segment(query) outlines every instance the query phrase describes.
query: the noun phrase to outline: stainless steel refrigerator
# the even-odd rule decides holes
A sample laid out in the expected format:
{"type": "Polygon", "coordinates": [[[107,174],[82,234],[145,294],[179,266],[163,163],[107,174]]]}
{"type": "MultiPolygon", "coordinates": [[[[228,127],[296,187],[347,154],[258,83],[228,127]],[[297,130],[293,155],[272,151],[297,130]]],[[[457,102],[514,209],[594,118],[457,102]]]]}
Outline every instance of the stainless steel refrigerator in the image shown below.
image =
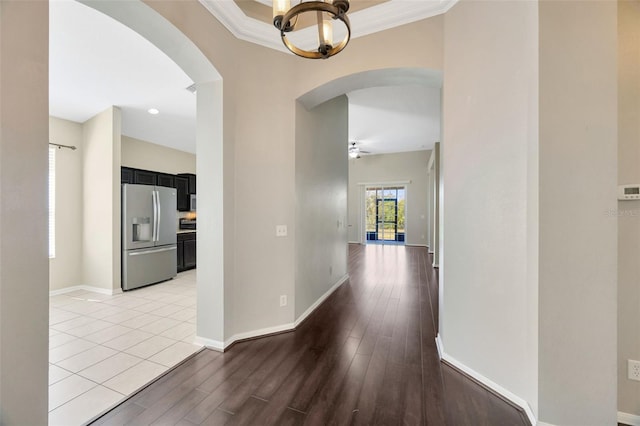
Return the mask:
{"type": "Polygon", "coordinates": [[[176,189],[165,187],[131,184],[122,184],[122,290],[128,290],[170,279],[177,275],[177,245],[176,230],[177,226],[176,217],[177,204],[176,189]]]}

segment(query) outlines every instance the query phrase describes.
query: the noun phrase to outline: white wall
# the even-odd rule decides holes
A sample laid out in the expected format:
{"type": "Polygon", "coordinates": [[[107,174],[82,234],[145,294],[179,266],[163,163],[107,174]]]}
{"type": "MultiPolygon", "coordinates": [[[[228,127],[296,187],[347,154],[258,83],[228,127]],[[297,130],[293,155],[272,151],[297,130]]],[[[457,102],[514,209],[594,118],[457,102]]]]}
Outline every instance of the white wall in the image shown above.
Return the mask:
{"type": "Polygon", "coordinates": [[[441,143],[439,142],[434,146],[429,163],[431,164],[430,174],[429,178],[431,187],[429,193],[431,197],[430,204],[432,206],[428,216],[432,233],[432,239],[430,248],[433,253],[433,266],[438,268],[440,264],[441,240],[440,236],[442,231],[441,226],[441,209],[442,173],[442,152],[441,143]]]}
{"type": "Polygon", "coordinates": [[[65,149],[55,149],[56,173],[55,205],[56,213],[55,227],[56,235],[55,241],[56,251],[55,258],[49,259],[49,269],[50,291],[82,284],[82,264],[83,254],[82,250],[83,206],[82,200],[83,182],[83,158],[82,125],[71,121],[50,117],[49,121],[50,141],[55,143],[76,146],[76,150],[65,149]]]}
{"type": "Polygon", "coordinates": [[[545,2],[540,2],[540,66],[539,231],[539,420],[554,424],[606,425],[616,423],[617,359],[617,220],[605,213],[616,208],[617,160],[617,3],[609,1],[574,2],[545,2]]]}
{"type": "Polygon", "coordinates": [[[536,284],[528,281],[527,270],[538,266],[532,261],[527,239],[528,217],[538,206],[529,202],[529,164],[530,148],[537,144],[537,2],[487,2],[461,1],[445,15],[445,52],[443,102],[443,209],[444,229],[442,237],[444,248],[440,264],[443,302],[440,333],[447,356],[527,402],[535,412],[537,405],[537,317],[536,284]]]}
{"type": "Polygon", "coordinates": [[[1,1],[0,6],[0,297],[0,425],[47,425],[48,313],[47,187],[48,126],[48,2],[1,1]]]}
{"type": "Polygon", "coordinates": [[[196,173],[196,156],[192,153],[181,151],[138,139],[122,135],[121,140],[121,166],[130,167],[173,174],[184,173],[196,173]]]}
{"type": "MultiPolygon", "coordinates": [[[[618,220],[618,410],[624,413],[640,416],[640,382],[627,379],[627,359],[640,360],[640,261],[640,201],[620,201],[617,208],[618,220]]],[[[618,132],[618,184],[640,183],[640,0],[620,0],[618,4],[618,132]]]]}
{"type": "Polygon", "coordinates": [[[348,100],[346,96],[341,96],[308,110],[298,102],[296,108],[296,171],[295,176],[296,198],[296,214],[295,233],[289,238],[295,238],[296,251],[295,294],[295,318],[297,319],[335,284],[347,274],[347,226],[348,158],[347,154],[348,136],[348,100]]]}
{"type": "Polygon", "coordinates": [[[121,251],[120,242],[120,142],[121,114],[119,108],[111,107],[83,123],[83,138],[84,144],[82,152],[83,158],[83,211],[84,216],[83,227],[83,284],[108,291],[119,292],[121,287],[120,264],[121,251]]]}
{"type": "Polygon", "coordinates": [[[364,186],[358,183],[379,183],[405,181],[410,181],[410,183],[401,185],[407,188],[405,218],[406,227],[405,234],[405,242],[409,245],[427,245],[428,223],[428,176],[427,165],[431,152],[430,150],[379,155],[365,155],[358,159],[349,159],[349,171],[348,236],[350,242],[357,242],[364,241],[364,218],[363,214],[364,206],[364,186]]]}
{"type": "Polygon", "coordinates": [[[220,196],[210,188],[225,188],[224,182],[229,182],[227,175],[230,171],[232,163],[227,157],[225,151],[231,144],[224,144],[221,135],[212,130],[222,126],[223,118],[222,91],[222,81],[216,81],[197,85],[197,163],[198,177],[197,181],[198,191],[198,227],[197,250],[198,256],[197,305],[197,339],[207,339],[203,342],[221,349],[225,346],[225,327],[232,328],[233,278],[233,244],[222,243],[206,236],[215,235],[225,241],[234,238],[233,229],[234,218],[226,213],[234,208],[229,194],[225,194],[222,209],[218,202],[220,196]],[[218,138],[210,139],[206,135],[218,135],[218,138]]]}

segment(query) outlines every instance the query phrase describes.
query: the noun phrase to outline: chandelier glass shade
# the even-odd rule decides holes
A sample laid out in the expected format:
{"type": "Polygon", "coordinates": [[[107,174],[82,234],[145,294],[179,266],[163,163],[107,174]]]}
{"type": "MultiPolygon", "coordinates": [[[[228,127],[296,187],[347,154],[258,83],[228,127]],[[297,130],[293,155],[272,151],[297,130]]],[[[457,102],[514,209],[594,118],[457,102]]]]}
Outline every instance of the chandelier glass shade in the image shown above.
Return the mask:
{"type": "Polygon", "coordinates": [[[311,59],[326,59],[342,51],[348,43],[351,35],[350,23],[346,14],[349,8],[349,0],[303,1],[291,8],[290,0],[273,0],[273,24],[280,32],[283,43],[290,51],[299,56],[311,59]],[[316,24],[318,31],[318,50],[305,50],[295,45],[287,38],[287,34],[296,30],[296,25],[299,16],[305,14],[315,14],[316,24]],[[346,36],[339,42],[334,45],[333,36],[333,27],[334,21],[341,21],[346,28],[346,36]]]}

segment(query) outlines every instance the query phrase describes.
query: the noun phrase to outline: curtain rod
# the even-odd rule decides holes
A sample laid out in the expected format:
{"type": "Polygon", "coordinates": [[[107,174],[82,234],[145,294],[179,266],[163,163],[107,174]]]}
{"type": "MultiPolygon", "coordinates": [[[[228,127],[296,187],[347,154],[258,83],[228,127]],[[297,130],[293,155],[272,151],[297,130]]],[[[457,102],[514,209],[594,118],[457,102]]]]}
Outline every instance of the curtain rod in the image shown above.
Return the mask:
{"type": "Polygon", "coordinates": [[[50,141],[49,145],[52,145],[58,147],[58,149],[65,148],[72,149],[70,150],[75,150],[77,149],[76,146],[62,145],[64,144],[51,143],[50,141]]]}

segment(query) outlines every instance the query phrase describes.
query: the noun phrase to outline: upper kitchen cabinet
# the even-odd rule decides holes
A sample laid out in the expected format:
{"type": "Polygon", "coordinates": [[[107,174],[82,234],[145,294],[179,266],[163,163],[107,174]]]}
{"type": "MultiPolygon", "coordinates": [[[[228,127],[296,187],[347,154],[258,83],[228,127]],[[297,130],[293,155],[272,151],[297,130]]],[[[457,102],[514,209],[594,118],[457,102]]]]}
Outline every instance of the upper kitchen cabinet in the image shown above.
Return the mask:
{"type": "Polygon", "coordinates": [[[121,167],[121,183],[133,184],[134,182],[134,169],[126,167],[121,167]]]}
{"type": "Polygon", "coordinates": [[[196,194],[196,174],[184,173],[176,175],[160,172],[138,169],[127,167],[121,167],[121,183],[152,185],[162,186],[176,188],[177,192],[177,211],[191,211],[191,196],[196,194]]]}
{"type": "Polygon", "coordinates": [[[196,194],[196,176],[195,174],[187,173],[182,173],[177,176],[187,177],[188,181],[188,194],[196,194]]]}
{"type": "Polygon", "coordinates": [[[121,167],[121,183],[152,185],[175,188],[175,176],[171,174],[146,170],[138,169],[127,167],[121,167]]]}
{"type": "Polygon", "coordinates": [[[157,173],[146,170],[134,169],[134,184],[153,185],[157,185],[157,173]]]}
{"type": "Polygon", "coordinates": [[[189,178],[183,175],[176,175],[174,180],[177,193],[177,211],[189,211],[190,209],[189,178]]]}
{"type": "Polygon", "coordinates": [[[157,176],[157,185],[159,186],[175,188],[175,176],[173,175],[168,174],[164,173],[158,173],[157,176]]]}

